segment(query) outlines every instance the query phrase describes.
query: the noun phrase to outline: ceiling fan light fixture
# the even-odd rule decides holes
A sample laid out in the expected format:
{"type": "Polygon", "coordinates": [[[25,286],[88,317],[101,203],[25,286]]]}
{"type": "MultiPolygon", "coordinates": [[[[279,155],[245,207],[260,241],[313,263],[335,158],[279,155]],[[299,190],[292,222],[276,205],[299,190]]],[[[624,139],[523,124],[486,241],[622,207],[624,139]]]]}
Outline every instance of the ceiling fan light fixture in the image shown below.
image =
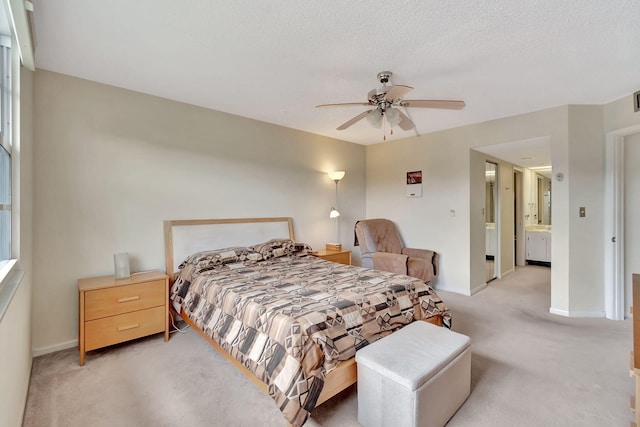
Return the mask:
{"type": "Polygon", "coordinates": [[[393,108],[389,108],[385,111],[387,119],[387,120],[389,124],[391,127],[396,126],[400,123],[401,119],[400,115],[398,110],[393,108]]]}
{"type": "Polygon", "coordinates": [[[381,111],[377,109],[366,116],[367,120],[369,124],[377,128],[380,128],[382,124],[383,115],[381,111]]]}

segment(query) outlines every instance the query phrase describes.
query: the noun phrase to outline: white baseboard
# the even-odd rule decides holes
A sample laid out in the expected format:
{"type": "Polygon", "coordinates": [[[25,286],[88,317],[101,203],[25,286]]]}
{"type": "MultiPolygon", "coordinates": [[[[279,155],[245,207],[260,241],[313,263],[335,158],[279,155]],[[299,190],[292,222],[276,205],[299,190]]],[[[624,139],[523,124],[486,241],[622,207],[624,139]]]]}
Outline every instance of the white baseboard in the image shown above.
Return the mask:
{"type": "Polygon", "coordinates": [[[501,275],[497,278],[501,279],[513,272],[516,270],[513,268],[510,269],[500,274],[501,275]]]}
{"type": "Polygon", "coordinates": [[[550,307],[549,310],[550,313],[553,314],[562,316],[566,317],[570,317],[569,314],[569,312],[565,310],[561,310],[550,307]]]}
{"type": "Polygon", "coordinates": [[[437,287],[433,287],[435,291],[443,291],[455,293],[462,295],[469,296],[471,296],[480,291],[484,289],[488,286],[487,283],[482,283],[469,292],[463,292],[459,289],[454,289],[439,285],[437,287]]]}
{"type": "Polygon", "coordinates": [[[570,313],[570,317],[578,317],[603,318],[605,317],[605,312],[603,311],[594,312],[582,311],[571,311],[570,313]]]}
{"type": "Polygon", "coordinates": [[[78,339],[73,340],[69,341],[51,346],[33,349],[32,353],[33,357],[36,357],[54,352],[71,348],[78,346],[78,339]]]}
{"type": "Polygon", "coordinates": [[[573,317],[594,318],[605,317],[605,311],[598,312],[578,311],[571,311],[556,309],[552,307],[548,310],[552,314],[558,315],[566,317],[573,317]]]}
{"type": "Polygon", "coordinates": [[[462,292],[460,289],[456,288],[450,288],[446,286],[440,285],[433,287],[436,292],[439,291],[451,292],[454,293],[467,296],[470,296],[470,294],[465,292],[462,292]]]}
{"type": "Polygon", "coordinates": [[[476,287],[471,290],[471,296],[474,295],[480,291],[488,287],[488,285],[486,282],[476,287]]]}

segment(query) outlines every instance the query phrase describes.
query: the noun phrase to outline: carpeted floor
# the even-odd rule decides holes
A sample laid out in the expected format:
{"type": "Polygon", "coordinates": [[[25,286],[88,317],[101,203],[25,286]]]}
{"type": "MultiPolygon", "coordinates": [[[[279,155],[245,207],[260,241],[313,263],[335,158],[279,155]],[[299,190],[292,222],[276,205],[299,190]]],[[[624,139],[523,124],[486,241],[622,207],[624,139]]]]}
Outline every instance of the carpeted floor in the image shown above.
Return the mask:
{"type": "MultiPolygon", "coordinates": [[[[448,424],[449,427],[486,426],[628,426],[631,419],[629,401],[634,389],[628,374],[632,327],[631,320],[619,322],[602,319],[566,318],[549,314],[550,290],[550,271],[547,267],[528,266],[517,270],[500,280],[493,280],[488,288],[471,297],[441,291],[437,292],[452,310],[454,330],[472,337],[472,394],[448,424]]],[[[82,426],[286,426],[285,422],[273,402],[194,332],[174,333],[167,344],[160,335],[89,353],[84,367],[78,366],[78,353],[72,349],[35,358],[23,426],[77,427],[82,426]]],[[[357,394],[355,385],[317,409],[305,426],[357,426],[357,394]]]]}

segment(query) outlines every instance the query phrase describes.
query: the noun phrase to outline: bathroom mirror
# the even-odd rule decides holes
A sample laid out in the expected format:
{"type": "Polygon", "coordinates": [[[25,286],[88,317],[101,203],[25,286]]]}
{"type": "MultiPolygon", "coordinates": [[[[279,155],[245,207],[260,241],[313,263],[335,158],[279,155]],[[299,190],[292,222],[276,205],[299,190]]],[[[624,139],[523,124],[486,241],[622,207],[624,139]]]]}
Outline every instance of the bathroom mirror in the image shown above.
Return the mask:
{"type": "Polygon", "coordinates": [[[536,173],[537,177],[537,199],[538,213],[537,211],[538,224],[543,225],[551,225],[551,179],[536,173]]]}
{"type": "Polygon", "coordinates": [[[498,177],[498,164],[486,161],[485,166],[485,223],[486,263],[486,280],[489,281],[497,277],[497,264],[495,261],[498,254],[498,229],[497,225],[498,193],[497,183],[498,177]]]}
{"type": "Polygon", "coordinates": [[[495,211],[496,209],[495,204],[497,192],[496,183],[496,173],[497,165],[490,162],[486,162],[485,181],[486,179],[486,202],[485,213],[486,211],[485,222],[488,223],[495,223],[495,211]]]}

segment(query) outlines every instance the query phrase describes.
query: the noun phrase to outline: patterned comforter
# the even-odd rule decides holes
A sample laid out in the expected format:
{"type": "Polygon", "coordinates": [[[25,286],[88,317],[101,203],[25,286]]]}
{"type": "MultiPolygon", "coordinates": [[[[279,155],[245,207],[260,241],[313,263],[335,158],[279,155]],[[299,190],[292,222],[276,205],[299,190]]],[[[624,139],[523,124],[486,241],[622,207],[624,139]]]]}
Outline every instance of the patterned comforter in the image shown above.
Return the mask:
{"type": "Polygon", "coordinates": [[[195,254],[185,261],[172,288],[172,299],[179,303],[192,321],[267,385],[269,394],[292,425],[302,425],[315,405],[323,387],[325,375],[341,361],[354,357],[356,351],[412,321],[441,315],[445,326],[451,327],[451,314],[428,284],[407,276],[329,262],[307,254],[308,246],[285,241],[271,241],[251,248],[234,248],[195,254]]]}

